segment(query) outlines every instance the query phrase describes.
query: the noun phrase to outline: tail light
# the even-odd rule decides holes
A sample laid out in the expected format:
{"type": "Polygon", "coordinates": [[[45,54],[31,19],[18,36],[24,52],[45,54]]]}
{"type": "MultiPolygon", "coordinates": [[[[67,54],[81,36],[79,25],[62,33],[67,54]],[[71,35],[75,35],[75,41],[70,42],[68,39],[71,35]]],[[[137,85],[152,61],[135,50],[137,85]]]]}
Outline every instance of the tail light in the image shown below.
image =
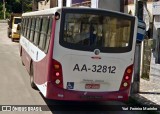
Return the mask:
{"type": "Polygon", "coordinates": [[[121,83],[120,90],[128,89],[130,87],[131,83],[132,76],[133,68],[133,64],[129,66],[128,66],[125,71],[124,74],[123,78],[121,83]]]}
{"type": "Polygon", "coordinates": [[[53,71],[52,78],[53,82],[57,87],[62,88],[63,88],[63,79],[62,68],[61,64],[57,61],[53,59],[53,71]]]}

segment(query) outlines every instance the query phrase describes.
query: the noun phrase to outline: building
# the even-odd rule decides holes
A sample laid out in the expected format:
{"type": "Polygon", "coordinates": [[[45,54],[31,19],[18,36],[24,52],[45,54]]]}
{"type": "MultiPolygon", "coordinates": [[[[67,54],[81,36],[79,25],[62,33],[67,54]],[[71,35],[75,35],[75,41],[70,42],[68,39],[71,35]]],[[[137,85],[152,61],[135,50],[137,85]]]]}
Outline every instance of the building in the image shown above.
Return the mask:
{"type": "MultiPolygon", "coordinates": [[[[39,10],[41,10],[54,7],[71,7],[82,6],[86,6],[94,8],[102,8],[112,10],[118,11],[122,11],[123,10],[123,6],[122,1],[124,0],[112,0],[112,2],[109,0],[32,0],[34,1],[33,4],[34,2],[33,6],[35,6],[37,6],[38,11],[39,10]],[[38,2],[35,2],[36,1],[38,2]]],[[[35,10],[37,9],[35,7],[34,7],[35,9],[32,9],[35,10]]]]}
{"type": "MultiPolygon", "coordinates": [[[[142,48],[142,68],[141,66],[142,73],[142,77],[146,78],[152,81],[153,80],[160,80],[158,77],[159,77],[160,71],[160,0],[142,0],[144,1],[140,0],[136,0],[138,1],[142,1],[142,3],[144,3],[142,7],[136,7],[141,9],[143,13],[143,17],[142,17],[146,24],[147,37],[148,37],[144,42],[142,48]]],[[[132,15],[135,15],[136,13],[136,9],[134,0],[127,0],[125,1],[124,12],[129,13],[132,15]]]]}
{"type": "Polygon", "coordinates": [[[156,64],[156,66],[152,66],[153,71],[155,71],[155,74],[153,75],[159,75],[160,71],[160,0],[154,0],[153,3],[152,7],[153,11],[152,15],[153,13],[153,38],[155,42],[153,49],[153,58],[155,59],[152,64],[156,64]]]}

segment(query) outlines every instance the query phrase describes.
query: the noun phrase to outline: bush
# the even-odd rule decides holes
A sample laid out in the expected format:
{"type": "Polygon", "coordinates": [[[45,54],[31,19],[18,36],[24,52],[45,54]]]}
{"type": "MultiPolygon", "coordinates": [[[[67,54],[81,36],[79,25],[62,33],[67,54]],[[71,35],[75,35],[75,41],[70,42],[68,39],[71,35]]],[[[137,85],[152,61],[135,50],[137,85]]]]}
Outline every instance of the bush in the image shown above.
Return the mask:
{"type": "Polygon", "coordinates": [[[0,11],[0,19],[4,19],[3,11],[0,11]]]}
{"type": "MultiPolygon", "coordinates": [[[[0,11],[0,19],[4,19],[4,15],[3,11],[0,11]]],[[[6,12],[6,19],[10,17],[10,13],[8,12],[6,12]]]]}
{"type": "Polygon", "coordinates": [[[8,12],[6,12],[6,19],[10,17],[10,13],[8,12]]]}

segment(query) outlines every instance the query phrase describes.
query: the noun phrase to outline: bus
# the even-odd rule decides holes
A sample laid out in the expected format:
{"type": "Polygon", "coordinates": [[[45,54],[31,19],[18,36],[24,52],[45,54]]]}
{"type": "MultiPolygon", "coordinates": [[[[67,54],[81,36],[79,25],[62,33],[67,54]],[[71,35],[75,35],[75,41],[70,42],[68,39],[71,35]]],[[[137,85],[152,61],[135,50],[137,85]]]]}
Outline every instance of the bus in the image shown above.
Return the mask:
{"type": "Polygon", "coordinates": [[[21,15],[23,14],[16,13],[12,13],[9,20],[8,21],[8,30],[7,34],[8,32],[8,37],[11,38],[12,41],[17,40],[21,39],[20,38],[20,32],[19,34],[20,28],[18,26],[19,23],[20,25],[21,21],[21,15]]]}
{"type": "Polygon", "coordinates": [[[110,100],[127,101],[130,94],[130,90],[133,76],[134,57],[137,31],[137,17],[109,10],[80,7],[64,7],[62,8],[56,7],[54,8],[48,9],[40,11],[30,12],[22,14],[21,36],[20,41],[20,54],[22,62],[25,66],[30,75],[31,87],[39,90],[47,99],[76,101],[106,101],[110,100]]]}

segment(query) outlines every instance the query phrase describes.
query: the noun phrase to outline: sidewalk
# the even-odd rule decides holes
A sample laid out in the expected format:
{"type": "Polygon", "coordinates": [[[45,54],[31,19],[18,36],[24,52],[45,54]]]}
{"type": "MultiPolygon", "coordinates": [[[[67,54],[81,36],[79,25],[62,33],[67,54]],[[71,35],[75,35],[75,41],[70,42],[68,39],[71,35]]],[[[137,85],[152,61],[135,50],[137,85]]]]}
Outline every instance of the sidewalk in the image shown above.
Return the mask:
{"type": "Polygon", "coordinates": [[[0,23],[7,23],[7,20],[0,20],[0,23]]]}
{"type": "MultiPolygon", "coordinates": [[[[154,59],[152,54],[151,64],[150,71],[150,80],[148,80],[148,81],[141,78],[140,79],[140,92],[132,96],[132,98],[138,102],[139,104],[144,105],[155,105],[159,107],[160,107],[160,65],[158,64],[154,64],[154,59]]],[[[160,114],[160,111],[155,111],[158,112],[160,114]]]]}
{"type": "Polygon", "coordinates": [[[140,91],[139,93],[132,96],[132,98],[133,98],[138,102],[143,105],[159,105],[160,107],[160,84],[158,83],[154,83],[151,81],[147,81],[143,79],[141,79],[140,84],[140,91]]]}

